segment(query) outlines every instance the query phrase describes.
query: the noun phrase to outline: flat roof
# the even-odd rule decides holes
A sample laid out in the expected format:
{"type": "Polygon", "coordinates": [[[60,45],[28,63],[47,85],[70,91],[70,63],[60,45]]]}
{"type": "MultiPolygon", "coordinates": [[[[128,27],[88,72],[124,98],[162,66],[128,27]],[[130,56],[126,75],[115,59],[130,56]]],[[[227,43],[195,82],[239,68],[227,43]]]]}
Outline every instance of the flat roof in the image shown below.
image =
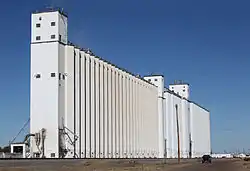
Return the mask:
{"type": "Polygon", "coordinates": [[[59,8],[55,7],[48,7],[50,8],[46,8],[39,10],[34,11],[31,13],[35,14],[44,13],[54,12],[58,12],[62,15],[66,17],[68,17],[67,13],[62,10],[64,9],[57,7],[59,8]]]}
{"type": "Polygon", "coordinates": [[[174,85],[191,85],[188,83],[184,82],[182,83],[177,83],[169,84],[169,86],[174,85]]]}
{"type": "Polygon", "coordinates": [[[176,96],[183,99],[187,100],[188,99],[184,98],[178,94],[171,90],[167,88],[165,88],[164,92],[167,92],[176,96]]]}
{"type": "Polygon", "coordinates": [[[149,75],[144,75],[144,77],[153,77],[156,76],[154,77],[159,76],[164,77],[164,75],[158,74],[153,74],[149,75]]]}
{"type": "Polygon", "coordinates": [[[11,143],[11,145],[25,145],[27,143],[19,142],[14,142],[16,143],[11,143]]]}
{"type": "Polygon", "coordinates": [[[193,101],[191,101],[189,100],[190,103],[192,103],[205,110],[208,112],[210,112],[208,109],[193,101]]]}
{"type": "Polygon", "coordinates": [[[192,103],[205,110],[208,112],[210,112],[208,109],[193,101],[187,99],[179,95],[173,91],[169,90],[171,89],[165,88],[164,92],[167,92],[176,96],[182,99],[186,100],[190,103],[192,103]]]}

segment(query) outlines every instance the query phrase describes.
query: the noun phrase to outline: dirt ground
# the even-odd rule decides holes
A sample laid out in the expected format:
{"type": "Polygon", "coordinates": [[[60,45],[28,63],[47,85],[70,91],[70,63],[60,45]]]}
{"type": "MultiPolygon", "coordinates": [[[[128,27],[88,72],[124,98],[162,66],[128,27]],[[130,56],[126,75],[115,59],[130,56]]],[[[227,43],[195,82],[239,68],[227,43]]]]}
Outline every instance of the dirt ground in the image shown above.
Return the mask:
{"type": "Polygon", "coordinates": [[[215,160],[210,164],[201,164],[198,160],[185,161],[178,164],[177,162],[161,161],[153,160],[155,161],[145,160],[138,160],[134,161],[126,160],[47,160],[31,160],[33,161],[28,160],[4,161],[0,161],[0,171],[250,171],[250,162],[246,162],[242,160],[228,160],[224,159],[222,160],[215,160]]]}

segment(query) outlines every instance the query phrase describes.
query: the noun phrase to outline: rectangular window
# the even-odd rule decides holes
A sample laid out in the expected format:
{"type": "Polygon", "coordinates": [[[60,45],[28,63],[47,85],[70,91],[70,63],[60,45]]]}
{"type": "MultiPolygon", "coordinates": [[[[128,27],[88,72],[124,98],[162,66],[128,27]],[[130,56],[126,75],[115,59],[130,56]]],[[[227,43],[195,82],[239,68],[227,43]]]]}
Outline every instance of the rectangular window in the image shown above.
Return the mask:
{"type": "Polygon", "coordinates": [[[57,75],[55,73],[51,73],[51,77],[55,77],[57,75]]]}
{"type": "Polygon", "coordinates": [[[55,22],[51,22],[51,26],[55,26],[57,24],[55,22]]]}
{"type": "Polygon", "coordinates": [[[59,35],[59,41],[61,41],[61,37],[63,36],[59,35]]]}
{"type": "Polygon", "coordinates": [[[39,24],[38,22],[36,25],[36,28],[40,28],[41,26],[40,22],[39,24]]]}
{"type": "Polygon", "coordinates": [[[55,35],[51,35],[51,39],[55,39],[56,36],[55,35]]]}
{"type": "Polygon", "coordinates": [[[35,78],[39,79],[37,78],[41,78],[41,75],[40,74],[36,74],[35,77],[35,78]]]}
{"type": "Polygon", "coordinates": [[[36,36],[36,40],[41,40],[41,37],[40,36],[36,36]]]}

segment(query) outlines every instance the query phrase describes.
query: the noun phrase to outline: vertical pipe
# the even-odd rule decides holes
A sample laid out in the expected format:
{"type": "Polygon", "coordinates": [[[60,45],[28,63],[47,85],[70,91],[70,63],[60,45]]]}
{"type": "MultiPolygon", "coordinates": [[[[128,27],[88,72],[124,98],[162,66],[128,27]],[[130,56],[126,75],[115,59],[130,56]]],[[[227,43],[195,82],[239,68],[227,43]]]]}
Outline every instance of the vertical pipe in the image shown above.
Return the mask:
{"type": "Polygon", "coordinates": [[[142,126],[143,142],[143,157],[146,157],[147,151],[146,152],[147,148],[147,136],[145,134],[146,131],[147,133],[145,125],[145,121],[147,120],[145,100],[146,96],[145,98],[145,86],[143,82],[142,85],[143,83],[142,100],[142,126]]]}
{"type": "Polygon", "coordinates": [[[92,126],[92,122],[91,124],[92,116],[92,91],[91,93],[92,89],[92,85],[91,81],[92,75],[91,66],[92,62],[90,58],[89,59],[89,138],[88,136],[89,140],[89,158],[91,158],[92,149],[91,146],[92,142],[91,138],[92,128],[91,130],[92,126]]]}
{"type": "Polygon", "coordinates": [[[131,76],[130,80],[130,84],[129,82],[130,88],[130,107],[129,120],[130,124],[129,128],[130,138],[130,157],[133,158],[133,130],[132,132],[133,128],[133,122],[132,118],[133,114],[133,90],[132,83],[133,79],[132,81],[133,78],[131,76]]]}
{"type": "Polygon", "coordinates": [[[116,125],[115,127],[116,123],[116,115],[115,117],[116,111],[116,86],[115,82],[116,84],[116,79],[115,75],[116,73],[115,68],[112,68],[112,91],[111,89],[112,93],[112,121],[111,129],[112,135],[112,158],[117,158],[115,157],[116,155],[116,125]]]}
{"type": "Polygon", "coordinates": [[[111,127],[112,123],[112,94],[113,96],[112,91],[112,70],[110,66],[107,67],[109,67],[108,74],[109,78],[108,81],[108,86],[109,84],[108,89],[108,148],[109,158],[111,158],[112,154],[112,125],[111,127]]]}
{"type": "Polygon", "coordinates": [[[119,145],[120,141],[119,143],[120,137],[119,138],[120,127],[119,122],[120,118],[119,107],[120,107],[119,102],[119,73],[116,69],[116,73],[115,75],[116,81],[115,83],[116,87],[115,92],[116,90],[115,107],[116,105],[115,112],[115,116],[116,120],[115,118],[116,132],[115,137],[116,137],[115,141],[116,147],[115,146],[116,150],[116,154],[115,152],[116,158],[120,158],[119,155],[119,145]]]}
{"type": "Polygon", "coordinates": [[[95,75],[96,79],[95,84],[96,98],[95,102],[96,104],[95,109],[96,107],[96,119],[95,121],[96,125],[95,127],[96,131],[95,129],[96,134],[95,141],[96,139],[95,144],[95,158],[99,158],[100,156],[100,147],[99,149],[100,145],[100,67],[99,67],[100,65],[99,60],[94,61],[96,62],[95,67],[95,75]]]}
{"type": "Polygon", "coordinates": [[[81,145],[82,141],[80,140],[82,140],[81,131],[81,122],[82,118],[81,117],[82,113],[81,112],[81,105],[82,107],[81,100],[81,75],[82,77],[81,73],[82,69],[81,66],[82,68],[81,63],[81,55],[79,51],[79,122],[78,120],[79,124],[79,158],[81,158],[81,145]]]}
{"type": "Polygon", "coordinates": [[[96,81],[96,64],[97,66],[96,60],[92,60],[94,61],[93,70],[93,76],[94,74],[93,80],[94,84],[93,82],[93,90],[94,88],[93,93],[94,91],[93,97],[94,101],[93,99],[93,111],[94,109],[93,116],[94,114],[93,118],[93,122],[92,120],[93,127],[91,127],[95,130],[93,130],[93,134],[92,138],[94,142],[93,143],[92,147],[93,149],[92,154],[93,152],[93,156],[91,157],[96,158],[96,144],[97,146],[96,139],[96,134],[97,128],[96,124],[97,116],[96,118],[97,112],[97,108],[96,110],[97,103],[96,94],[97,96],[96,81]]]}
{"type": "Polygon", "coordinates": [[[123,72],[123,149],[124,147],[123,152],[124,158],[128,157],[127,156],[127,124],[126,120],[127,110],[127,78],[123,72]]]}
{"type": "MultiPolygon", "coordinates": [[[[151,132],[155,129],[150,129],[151,126],[154,126],[154,124],[150,122],[151,120],[150,105],[150,101],[152,100],[150,96],[149,87],[149,85],[146,85],[146,99],[150,99],[151,100],[146,100],[146,104],[145,108],[146,106],[147,116],[147,120],[146,124],[147,132],[150,134],[154,134],[151,132]],[[147,125],[151,125],[150,127],[147,125]]],[[[152,138],[147,137],[147,143],[148,141],[147,147],[148,151],[147,149],[147,156],[150,157],[151,157],[152,148],[151,144],[152,138]]]]}
{"type": "Polygon", "coordinates": [[[86,96],[85,100],[86,104],[86,118],[85,123],[86,137],[85,135],[86,141],[86,158],[90,158],[90,121],[91,105],[91,84],[90,79],[91,75],[90,66],[90,58],[88,54],[86,57],[87,58],[86,63],[86,77],[85,81],[86,87],[86,96]]]}
{"type": "Polygon", "coordinates": [[[136,85],[136,95],[135,93],[136,97],[136,154],[138,159],[139,157],[139,136],[140,138],[139,131],[139,93],[138,95],[139,91],[139,87],[138,80],[137,78],[136,85]]]}
{"type": "Polygon", "coordinates": [[[104,115],[103,113],[104,121],[104,128],[103,133],[105,142],[104,140],[104,154],[105,158],[108,158],[108,69],[107,65],[104,65],[104,88],[103,86],[104,90],[103,89],[104,93],[104,100],[103,98],[104,106],[103,104],[104,110],[104,115]]]}
{"type": "Polygon", "coordinates": [[[142,136],[141,131],[141,84],[139,79],[138,86],[138,94],[137,92],[138,100],[138,148],[139,158],[143,157],[141,155],[142,144],[141,143],[142,136]]]}
{"type": "Polygon", "coordinates": [[[76,89],[75,91],[76,87],[75,88],[76,84],[76,54],[74,50],[74,87],[73,85],[74,89],[73,91],[74,93],[74,101],[73,99],[74,103],[73,101],[74,105],[73,103],[74,108],[73,106],[74,110],[74,115],[73,113],[74,119],[73,118],[74,122],[73,125],[74,123],[74,144],[72,145],[74,145],[73,149],[74,147],[73,157],[76,158],[76,141],[75,143],[76,135],[76,123],[75,125],[76,117],[76,104],[75,106],[76,99],[75,101],[76,95],[76,89]]]}
{"type": "MultiPolygon", "coordinates": [[[[144,109],[143,116],[144,114],[143,118],[144,116],[143,123],[143,130],[146,132],[148,132],[147,119],[148,121],[148,109],[147,102],[148,101],[144,100],[144,104],[143,107],[144,109]]],[[[145,135],[145,132],[144,135],[144,142],[145,146],[144,153],[145,157],[148,158],[148,136],[145,135]]],[[[144,85],[144,91],[143,96],[144,98],[142,99],[147,99],[147,89],[145,83],[143,83],[144,85]]]]}
{"type": "Polygon", "coordinates": [[[126,81],[127,89],[127,93],[126,91],[127,95],[127,105],[126,120],[126,130],[127,128],[126,132],[127,136],[126,134],[127,140],[126,138],[127,146],[127,156],[129,159],[130,153],[130,137],[129,139],[130,134],[129,130],[130,126],[129,120],[130,108],[130,88],[129,84],[130,80],[129,76],[127,76],[127,83],[126,81]]]}
{"type": "Polygon", "coordinates": [[[80,102],[80,93],[79,95],[80,86],[79,88],[80,82],[79,84],[80,76],[79,69],[80,65],[79,60],[80,62],[80,53],[79,49],[75,49],[76,56],[75,57],[75,124],[74,122],[75,128],[75,136],[77,136],[76,140],[75,149],[75,157],[78,158],[80,157],[79,150],[79,142],[81,137],[79,128],[80,126],[80,120],[79,122],[80,116],[80,102]]]}
{"type": "Polygon", "coordinates": [[[132,158],[135,158],[135,120],[136,122],[135,117],[135,88],[134,83],[135,83],[133,79],[132,80],[132,126],[133,124],[132,131],[132,136],[133,134],[132,139],[132,158]]]}
{"type": "Polygon", "coordinates": [[[96,93],[95,88],[95,61],[92,56],[91,59],[91,114],[90,112],[91,118],[91,145],[90,143],[91,147],[91,158],[94,158],[95,156],[95,132],[96,128],[95,126],[95,122],[96,116],[95,118],[96,113],[95,104],[96,106],[96,101],[95,97],[96,93]]]}
{"type": "Polygon", "coordinates": [[[82,127],[83,129],[83,135],[82,137],[84,138],[83,151],[84,154],[83,155],[84,158],[86,158],[86,139],[87,141],[86,136],[86,112],[87,114],[86,107],[87,104],[86,99],[87,96],[86,93],[87,95],[86,90],[86,74],[87,76],[86,71],[86,57],[84,54],[84,59],[81,60],[84,62],[84,72],[83,77],[84,77],[83,81],[84,81],[83,85],[84,87],[84,104],[83,102],[84,110],[83,123],[84,123],[82,127]]]}
{"type": "Polygon", "coordinates": [[[176,118],[177,130],[177,134],[178,148],[178,162],[180,162],[180,140],[179,129],[179,125],[178,110],[178,105],[175,105],[176,113],[176,118]]]}
{"type": "Polygon", "coordinates": [[[104,115],[103,117],[104,111],[103,103],[104,94],[103,96],[104,91],[104,87],[103,82],[104,81],[103,76],[104,78],[103,71],[103,64],[101,61],[100,66],[100,70],[99,68],[100,74],[99,73],[100,77],[100,157],[103,158],[104,158],[104,140],[103,131],[105,130],[104,125],[104,115]]]}
{"type": "Polygon", "coordinates": [[[137,158],[137,135],[138,137],[137,132],[137,94],[136,96],[137,91],[136,89],[137,77],[134,81],[134,85],[133,83],[134,87],[134,157],[137,158]]]}
{"type": "Polygon", "coordinates": [[[110,151],[109,153],[110,145],[109,138],[110,134],[109,133],[109,128],[110,120],[109,122],[110,118],[109,117],[110,113],[109,115],[110,110],[109,105],[110,101],[109,103],[110,96],[110,92],[109,89],[110,85],[109,80],[110,79],[109,76],[109,69],[107,64],[107,88],[106,86],[107,90],[107,95],[106,93],[107,97],[107,104],[106,108],[107,106],[107,111],[106,115],[107,123],[106,122],[107,126],[107,134],[106,132],[107,138],[107,156],[109,159],[110,151]]]}
{"type": "Polygon", "coordinates": [[[137,119],[136,118],[136,113],[137,115],[136,109],[137,105],[136,107],[136,78],[133,83],[133,88],[134,90],[133,94],[134,102],[133,100],[134,105],[133,112],[133,116],[134,130],[133,129],[134,135],[134,158],[137,158],[137,153],[136,149],[137,151],[137,147],[136,143],[137,145],[136,139],[137,139],[136,124],[137,119]]]}
{"type": "Polygon", "coordinates": [[[123,121],[123,107],[124,109],[123,100],[123,77],[121,72],[119,75],[119,85],[120,91],[119,89],[120,94],[119,105],[120,103],[119,114],[120,118],[119,122],[120,132],[119,131],[120,137],[120,158],[123,158],[123,153],[124,155],[123,151],[124,147],[123,149],[124,144],[123,146],[124,142],[123,144],[123,126],[124,128],[123,124],[124,126],[123,121]]]}
{"type": "MultiPolygon", "coordinates": [[[[174,107],[174,101],[173,96],[172,94],[168,95],[170,96],[170,102],[169,107],[170,105],[169,111],[171,116],[170,120],[171,118],[171,132],[174,133],[174,136],[176,132],[175,131],[175,119],[174,112],[175,114],[174,107]]],[[[172,138],[171,143],[171,153],[173,158],[177,157],[175,153],[175,148],[176,150],[175,146],[176,144],[175,142],[175,138],[172,138]]]]}
{"type": "Polygon", "coordinates": [[[143,84],[141,81],[140,94],[140,99],[141,97],[140,102],[140,127],[141,141],[140,140],[141,145],[140,143],[141,149],[141,157],[144,158],[144,133],[143,135],[144,131],[143,128],[144,116],[143,114],[144,110],[143,105],[144,107],[143,98],[144,98],[143,96],[144,90],[143,92],[144,88],[143,84]]]}

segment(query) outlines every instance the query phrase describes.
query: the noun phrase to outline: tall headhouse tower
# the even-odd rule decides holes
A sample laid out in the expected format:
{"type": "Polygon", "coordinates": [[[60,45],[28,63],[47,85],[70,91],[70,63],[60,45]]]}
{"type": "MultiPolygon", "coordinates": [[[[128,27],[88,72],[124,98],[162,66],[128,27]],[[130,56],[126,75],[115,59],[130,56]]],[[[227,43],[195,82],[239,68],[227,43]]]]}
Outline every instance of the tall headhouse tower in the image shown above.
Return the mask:
{"type": "Polygon", "coordinates": [[[182,97],[187,98],[185,99],[189,99],[190,92],[189,88],[189,84],[182,81],[175,81],[174,84],[170,84],[169,87],[169,89],[182,97]]]}
{"type": "Polygon", "coordinates": [[[64,110],[63,106],[65,98],[64,97],[64,84],[61,78],[64,74],[64,60],[65,46],[67,43],[67,16],[59,10],[48,10],[46,11],[40,11],[32,14],[31,23],[31,67],[30,84],[31,82],[30,95],[31,100],[30,109],[30,131],[33,136],[31,140],[31,154],[37,157],[49,156],[52,157],[59,157],[59,143],[60,145],[59,129],[63,127],[64,123],[64,110]]]}

